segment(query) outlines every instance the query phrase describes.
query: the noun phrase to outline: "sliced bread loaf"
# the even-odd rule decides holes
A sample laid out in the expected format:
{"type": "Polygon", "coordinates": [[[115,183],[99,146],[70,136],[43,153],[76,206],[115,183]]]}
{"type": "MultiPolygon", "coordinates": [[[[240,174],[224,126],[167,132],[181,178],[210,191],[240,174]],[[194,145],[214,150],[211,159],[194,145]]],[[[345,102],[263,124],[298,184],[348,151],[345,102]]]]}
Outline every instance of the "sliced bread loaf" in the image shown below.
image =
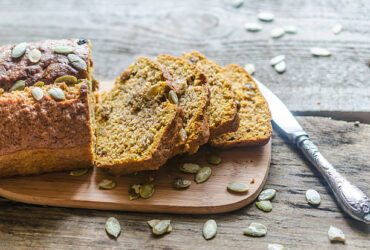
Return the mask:
{"type": "Polygon", "coordinates": [[[184,54],[183,57],[195,65],[203,73],[207,76],[210,93],[210,104],[207,109],[207,114],[210,130],[210,139],[217,137],[218,135],[233,131],[236,131],[239,125],[239,117],[238,113],[239,105],[235,98],[231,88],[230,82],[220,74],[222,68],[215,63],[209,60],[203,55],[194,51],[187,54],[184,54]]]}
{"type": "Polygon", "coordinates": [[[211,145],[217,147],[227,148],[239,146],[258,145],[262,145],[268,142],[272,134],[271,117],[267,102],[259,91],[258,87],[249,74],[244,69],[237,65],[231,64],[221,70],[221,74],[231,82],[232,89],[235,94],[236,99],[240,102],[241,106],[239,113],[240,119],[240,123],[238,131],[224,134],[212,139],[210,142],[211,145]]]}
{"type": "Polygon", "coordinates": [[[158,63],[147,58],[138,58],[129,68],[122,72],[121,76],[117,79],[112,90],[103,96],[101,104],[98,105],[96,111],[96,123],[97,127],[96,136],[96,158],[95,162],[96,166],[105,168],[111,173],[117,175],[125,174],[143,170],[155,170],[165,163],[170,156],[175,145],[178,133],[182,127],[183,113],[182,109],[177,105],[170,102],[169,98],[170,90],[172,94],[176,89],[174,84],[158,63]]]}
{"type": "Polygon", "coordinates": [[[200,145],[207,143],[209,136],[209,127],[207,117],[205,113],[209,103],[209,92],[207,86],[207,80],[204,74],[199,71],[195,66],[186,60],[178,57],[167,55],[158,55],[157,60],[165,69],[174,80],[179,88],[178,102],[179,106],[183,109],[185,114],[183,126],[180,132],[180,135],[173,150],[172,155],[181,154],[187,152],[190,154],[196,153],[200,145]]]}

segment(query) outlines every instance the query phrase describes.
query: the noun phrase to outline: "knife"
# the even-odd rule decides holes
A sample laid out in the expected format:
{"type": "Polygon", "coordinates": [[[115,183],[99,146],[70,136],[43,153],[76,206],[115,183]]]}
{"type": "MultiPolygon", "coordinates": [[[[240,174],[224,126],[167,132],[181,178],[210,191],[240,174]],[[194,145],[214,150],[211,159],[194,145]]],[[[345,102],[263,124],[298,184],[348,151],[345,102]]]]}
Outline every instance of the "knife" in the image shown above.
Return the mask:
{"type": "Polygon", "coordinates": [[[349,215],[355,219],[370,224],[370,199],[358,188],[352,184],[335,169],[324,157],[319,151],[316,145],[311,141],[306,133],[282,101],[258,80],[254,79],[263,95],[267,101],[272,115],[272,123],[279,133],[287,137],[290,142],[300,149],[305,156],[321,174],[324,178],[333,192],[340,207],[349,215]]]}

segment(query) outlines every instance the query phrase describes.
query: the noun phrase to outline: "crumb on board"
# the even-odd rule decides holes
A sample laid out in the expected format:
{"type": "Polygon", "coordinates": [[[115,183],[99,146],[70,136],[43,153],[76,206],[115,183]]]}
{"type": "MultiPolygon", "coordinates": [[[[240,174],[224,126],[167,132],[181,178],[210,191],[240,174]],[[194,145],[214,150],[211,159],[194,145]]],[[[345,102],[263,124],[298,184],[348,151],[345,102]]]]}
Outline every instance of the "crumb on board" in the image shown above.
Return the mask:
{"type": "Polygon", "coordinates": [[[253,184],[255,181],[254,177],[250,182],[250,184],[253,184]]]}

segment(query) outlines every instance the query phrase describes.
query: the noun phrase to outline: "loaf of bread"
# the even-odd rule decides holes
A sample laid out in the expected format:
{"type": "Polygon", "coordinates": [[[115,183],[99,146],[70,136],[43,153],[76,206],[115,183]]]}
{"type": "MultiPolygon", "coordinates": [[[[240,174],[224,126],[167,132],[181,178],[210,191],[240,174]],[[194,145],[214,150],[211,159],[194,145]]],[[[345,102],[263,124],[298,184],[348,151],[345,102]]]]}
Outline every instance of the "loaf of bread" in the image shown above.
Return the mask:
{"type": "Polygon", "coordinates": [[[96,158],[95,162],[96,166],[104,168],[114,175],[118,175],[130,173],[143,170],[155,170],[165,163],[171,155],[177,140],[183,121],[183,110],[173,100],[170,96],[179,94],[175,84],[163,70],[160,64],[148,58],[138,58],[131,66],[126,69],[116,81],[113,89],[103,96],[101,104],[97,105],[96,118],[97,131],[96,134],[96,158]]]}

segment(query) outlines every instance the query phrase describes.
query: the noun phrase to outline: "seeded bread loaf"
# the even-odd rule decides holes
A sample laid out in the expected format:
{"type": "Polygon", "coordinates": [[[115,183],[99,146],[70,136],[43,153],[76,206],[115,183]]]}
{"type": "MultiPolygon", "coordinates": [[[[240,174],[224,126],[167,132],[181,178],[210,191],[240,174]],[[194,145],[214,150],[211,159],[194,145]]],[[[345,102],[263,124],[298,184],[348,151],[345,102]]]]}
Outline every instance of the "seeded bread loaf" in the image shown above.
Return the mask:
{"type": "Polygon", "coordinates": [[[169,101],[169,91],[176,91],[175,84],[163,70],[161,66],[156,62],[147,58],[139,58],[127,69],[126,69],[116,81],[113,89],[103,96],[101,104],[98,105],[96,111],[96,158],[95,162],[96,166],[105,168],[111,173],[115,175],[125,174],[143,170],[155,170],[165,163],[170,156],[175,145],[178,133],[182,127],[183,112],[181,108],[169,101]]]}
{"type": "Polygon", "coordinates": [[[239,113],[240,119],[240,123],[238,131],[224,134],[211,140],[210,144],[215,147],[229,148],[239,146],[262,145],[268,142],[272,134],[271,117],[268,105],[259,90],[258,87],[251,77],[244,69],[237,65],[232,64],[222,69],[221,74],[232,83],[232,89],[235,94],[236,99],[240,102],[241,106],[239,113]]]}
{"type": "Polygon", "coordinates": [[[195,65],[203,73],[207,76],[210,93],[210,104],[207,109],[207,114],[210,130],[210,139],[217,137],[218,135],[237,130],[239,125],[239,117],[238,113],[239,105],[235,98],[231,88],[230,82],[220,74],[222,68],[215,63],[209,60],[203,55],[194,51],[187,54],[184,54],[183,57],[195,65]]]}
{"type": "Polygon", "coordinates": [[[22,91],[6,92],[0,95],[0,120],[1,124],[0,137],[0,176],[37,174],[61,170],[67,170],[93,166],[93,123],[93,97],[89,95],[91,83],[85,80],[77,84],[69,86],[64,82],[37,87],[27,87],[22,91]]]}
{"type": "Polygon", "coordinates": [[[196,67],[186,60],[181,58],[167,55],[158,55],[157,60],[165,69],[174,80],[179,88],[178,104],[184,111],[185,116],[183,126],[172,154],[173,156],[178,154],[187,153],[192,154],[196,153],[200,145],[207,143],[209,136],[209,127],[207,117],[205,113],[209,103],[209,92],[207,86],[207,80],[204,74],[199,71],[196,67]]]}

